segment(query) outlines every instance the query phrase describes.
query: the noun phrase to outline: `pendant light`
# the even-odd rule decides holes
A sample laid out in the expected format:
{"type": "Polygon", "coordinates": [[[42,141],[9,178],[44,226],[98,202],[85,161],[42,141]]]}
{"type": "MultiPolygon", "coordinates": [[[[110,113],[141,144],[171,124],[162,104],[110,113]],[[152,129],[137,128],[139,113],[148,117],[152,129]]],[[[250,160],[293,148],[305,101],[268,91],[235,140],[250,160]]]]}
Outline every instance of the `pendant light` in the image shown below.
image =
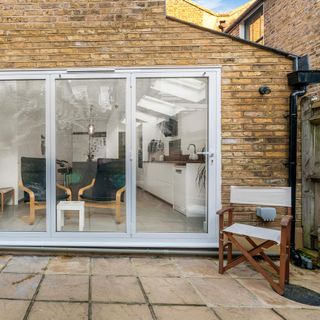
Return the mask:
{"type": "Polygon", "coordinates": [[[95,132],[95,127],[93,123],[92,112],[93,109],[93,105],[90,105],[90,116],[88,128],[88,133],[90,136],[94,134],[95,132]]]}

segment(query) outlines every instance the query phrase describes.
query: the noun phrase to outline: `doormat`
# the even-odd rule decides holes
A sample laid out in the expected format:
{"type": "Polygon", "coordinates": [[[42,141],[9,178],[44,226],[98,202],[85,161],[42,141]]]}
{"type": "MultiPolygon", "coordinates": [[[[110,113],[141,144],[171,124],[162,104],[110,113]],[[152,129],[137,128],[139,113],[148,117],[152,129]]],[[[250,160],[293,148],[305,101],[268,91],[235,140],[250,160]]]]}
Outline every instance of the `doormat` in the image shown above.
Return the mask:
{"type": "Polygon", "coordinates": [[[284,295],[282,295],[286,298],[296,302],[313,306],[320,306],[320,293],[314,291],[307,288],[296,285],[291,284],[287,284],[285,287],[284,295]]]}

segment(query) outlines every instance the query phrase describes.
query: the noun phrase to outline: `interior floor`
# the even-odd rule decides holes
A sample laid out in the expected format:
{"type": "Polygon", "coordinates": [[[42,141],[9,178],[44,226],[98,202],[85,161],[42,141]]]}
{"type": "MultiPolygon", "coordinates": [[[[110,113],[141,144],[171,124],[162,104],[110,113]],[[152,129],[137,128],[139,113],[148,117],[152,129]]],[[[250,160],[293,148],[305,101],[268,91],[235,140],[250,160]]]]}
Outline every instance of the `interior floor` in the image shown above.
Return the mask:
{"type": "MultiPolygon", "coordinates": [[[[137,232],[158,232],[173,233],[175,232],[198,233],[204,232],[204,217],[189,218],[181,213],[174,210],[171,205],[138,188],[137,191],[137,232]]],[[[29,213],[29,205],[24,203],[20,203],[17,206],[5,205],[4,213],[0,212],[0,231],[30,231],[37,232],[46,230],[46,221],[45,210],[37,210],[35,222],[32,226],[28,224],[29,213]]],[[[125,205],[123,203],[122,212],[123,221],[120,225],[115,223],[114,209],[85,208],[85,219],[84,232],[126,232],[125,205]]],[[[65,213],[65,225],[61,231],[77,232],[79,227],[78,213],[69,211],[65,213]]]]}

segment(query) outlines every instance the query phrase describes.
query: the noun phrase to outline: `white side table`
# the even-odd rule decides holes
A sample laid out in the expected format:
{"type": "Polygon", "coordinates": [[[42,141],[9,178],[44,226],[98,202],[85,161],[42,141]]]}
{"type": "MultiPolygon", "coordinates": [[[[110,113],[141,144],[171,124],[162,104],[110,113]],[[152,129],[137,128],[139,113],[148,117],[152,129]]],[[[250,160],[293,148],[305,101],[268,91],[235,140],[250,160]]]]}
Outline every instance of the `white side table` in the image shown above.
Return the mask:
{"type": "Polygon", "coordinates": [[[67,210],[79,211],[79,231],[83,231],[84,229],[84,218],[85,218],[84,214],[85,202],[83,201],[60,201],[57,206],[57,231],[61,231],[61,229],[64,225],[64,211],[67,210]]]}

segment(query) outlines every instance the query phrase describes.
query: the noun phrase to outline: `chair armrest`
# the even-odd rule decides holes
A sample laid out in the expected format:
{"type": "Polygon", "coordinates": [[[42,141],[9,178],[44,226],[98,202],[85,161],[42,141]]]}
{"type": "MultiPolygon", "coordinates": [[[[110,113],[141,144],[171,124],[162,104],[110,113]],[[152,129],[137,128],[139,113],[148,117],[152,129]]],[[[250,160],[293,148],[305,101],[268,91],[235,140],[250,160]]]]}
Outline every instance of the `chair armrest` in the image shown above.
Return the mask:
{"type": "Polygon", "coordinates": [[[233,213],[234,208],[233,207],[229,207],[227,208],[223,208],[219,210],[218,210],[216,214],[218,215],[222,215],[227,212],[229,212],[233,213]]]}
{"type": "Polygon", "coordinates": [[[67,194],[68,196],[68,200],[71,201],[72,199],[72,191],[68,188],[62,185],[57,183],[57,185],[56,183],[57,188],[64,190],[67,194]]]}
{"type": "Polygon", "coordinates": [[[93,187],[95,182],[95,179],[93,179],[91,183],[88,185],[80,189],[78,193],[78,200],[81,200],[81,195],[83,195],[84,191],[85,191],[93,187]]]}
{"type": "Polygon", "coordinates": [[[228,213],[228,215],[227,226],[228,226],[232,225],[233,221],[233,214],[234,208],[232,207],[226,207],[228,208],[223,208],[217,211],[217,215],[219,215],[219,231],[222,231],[224,228],[224,214],[227,213],[228,213]]]}
{"type": "Polygon", "coordinates": [[[291,224],[292,216],[286,215],[282,218],[281,223],[281,227],[287,227],[291,224]]]}
{"type": "Polygon", "coordinates": [[[119,189],[118,189],[116,193],[116,202],[119,202],[120,204],[121,198],[122,193],[123,193],[127,190],[125,189],[127,188],[123,187],[119,189]]]}
{"type": "Polygon", "coordinates": [[[35,196],[34,192],[30,189],[24,186],[22,180],[19,181],[19,186],[24,192],[28,193],[30,202],[34,202],[35,200],[35,196]]]}

